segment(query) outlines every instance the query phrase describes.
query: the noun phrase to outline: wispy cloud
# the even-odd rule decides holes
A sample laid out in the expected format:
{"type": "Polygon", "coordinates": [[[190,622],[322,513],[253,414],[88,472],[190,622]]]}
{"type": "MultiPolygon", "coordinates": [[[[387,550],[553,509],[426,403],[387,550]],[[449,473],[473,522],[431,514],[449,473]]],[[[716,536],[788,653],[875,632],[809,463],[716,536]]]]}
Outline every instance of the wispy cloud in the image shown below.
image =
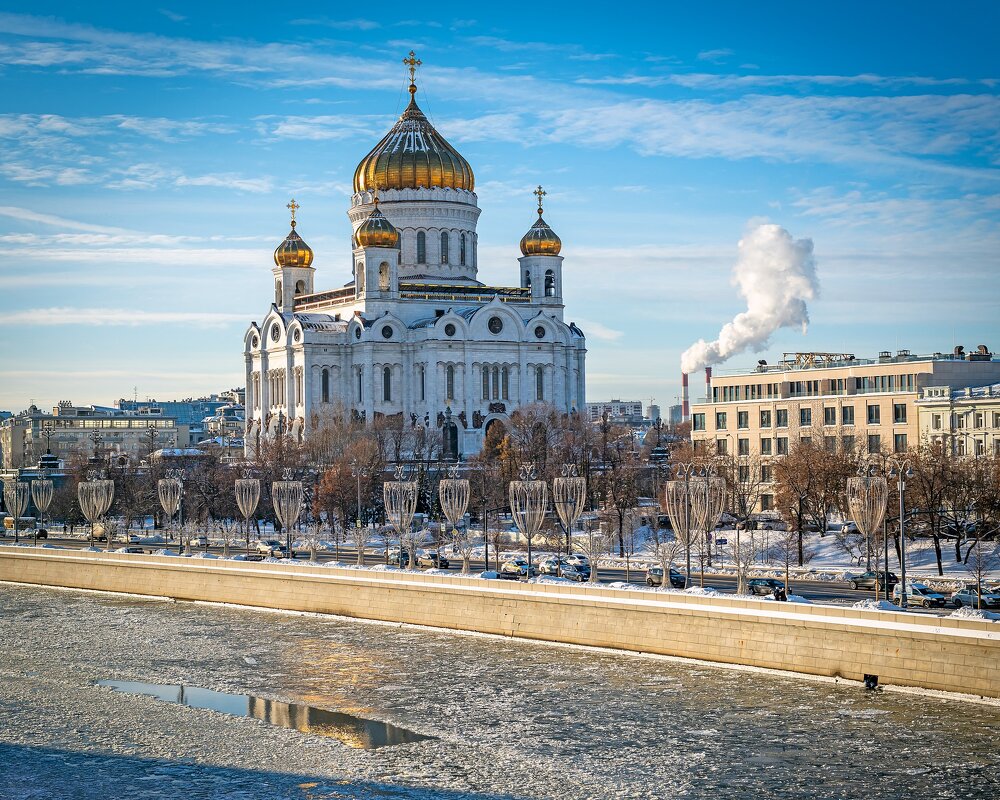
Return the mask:
{"type": "Polygon", "coordinates": [[[319,18],[304,18],[292,20],[290,24],[304,26],[321,26],[340,30],[359,31],[368,31],[377,29],[381,27],[380,23],[373,20],[360,18],[343,20],[330,19],[324,16],[319,18]]]}
{"type": "Polygon", "coordinates": [[[175,185],[182,186],[217,187],[244,192],[257,193],[266,193],[272,191],[273,183],[269,177],[251,178],[242,177],[233,173],[219,173],[196,176],[181,176],[176,179],[175,185]]]}
{"type": "Polygon", "coordinates": [[[716,63],[723,63],[726,59],[734,54],[733,50],[725,48],[719,48],[717,49],[711,49],[699,52],[697,55],[698,60],[716,63]]]}
{"type": "Polygon", "coordinates": [[[624,335],[624,331],[613,329],[602,323],[592,320],[577,317],[575,320],[580,326],[588,337],[610,342],[620,340],[624,335]]]}
{"type": "Polygon", "coordinates": [[[24,208],[3,205],[0,209],[0,215],[13,219],[40,224],[51,227],[95,233],[115,235],[125,233],[125,229],[88,223],[57,216],[24,208]]]}
{"type": "Polygon", "coordinates": [[[0,326],[64,326],[68,325],[99,326],[126,326],[133,327],[147,325],[185,324],[208,328],[225,327],[231,324],[247,322],[247,314],[212,312],[149,311],[130,309],[51,307],[9,312],[0,316],[0,326]]]}

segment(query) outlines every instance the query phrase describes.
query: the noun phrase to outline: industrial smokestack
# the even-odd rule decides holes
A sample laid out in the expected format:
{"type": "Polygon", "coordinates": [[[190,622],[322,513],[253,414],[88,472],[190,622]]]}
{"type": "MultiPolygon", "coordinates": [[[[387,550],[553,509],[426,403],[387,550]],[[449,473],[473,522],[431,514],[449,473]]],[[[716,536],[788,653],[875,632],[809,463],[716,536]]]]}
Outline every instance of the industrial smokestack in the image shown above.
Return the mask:
{"type": "Polygon", "coordinates": [[[706,402],[712,402],[711,382],[712,374],[712,367],[708,365],[705,369],[706,402]]]}
{"type": "Polygon", "coordinates": [[[688,373],[682,372],[682,394],[681,398],[682,404],[682,421],[686,422],[690,420],[688,373]]]}

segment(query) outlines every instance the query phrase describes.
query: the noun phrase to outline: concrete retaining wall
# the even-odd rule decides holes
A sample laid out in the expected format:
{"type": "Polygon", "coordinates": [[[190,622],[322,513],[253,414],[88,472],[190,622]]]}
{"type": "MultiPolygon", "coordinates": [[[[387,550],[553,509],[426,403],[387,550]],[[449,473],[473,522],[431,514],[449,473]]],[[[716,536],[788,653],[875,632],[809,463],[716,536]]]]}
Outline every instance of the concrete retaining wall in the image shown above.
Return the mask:
{"type": "Polygon", "coordinates": [[[874,673],[884,683],[1000,698],[1000,623],[889,612],[868,612],[845,608],[720,597],[589,588],[585,586],[531,585],[458,577],[308,566],[30,548],[4,547],[0,549],[0,580],[35,584],[228,603],[276,609],[313,612],[723,662],[857,680],[874,673]]]}

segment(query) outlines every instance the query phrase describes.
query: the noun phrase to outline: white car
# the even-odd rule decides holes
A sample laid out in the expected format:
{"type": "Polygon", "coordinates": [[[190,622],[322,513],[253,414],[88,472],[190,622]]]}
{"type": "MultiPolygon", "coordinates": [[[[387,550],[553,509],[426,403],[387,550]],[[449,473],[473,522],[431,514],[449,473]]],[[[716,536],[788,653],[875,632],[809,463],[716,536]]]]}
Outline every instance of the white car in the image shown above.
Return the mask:
{"type": "Polygon", "coordinates": [[[575,553],[568,556],[564,559],[565,563],[576,566],[580,566],[590,568],[589,558],[583,554],[575,553]]]}
{"type": "Polygon", "coordinates": [[[271,540],[258,540],[256,548],[257,552],[269,557],[280,558],[288,558],[288,551],[285,545],[277,540],[271,540]]]}
{"type": "Polygon", "coordinates": [[[208,538],[204,535],[197,535],[189,538],[189,545],[192,547],[203,547],[207,548],[209,544],[208,538]]]}

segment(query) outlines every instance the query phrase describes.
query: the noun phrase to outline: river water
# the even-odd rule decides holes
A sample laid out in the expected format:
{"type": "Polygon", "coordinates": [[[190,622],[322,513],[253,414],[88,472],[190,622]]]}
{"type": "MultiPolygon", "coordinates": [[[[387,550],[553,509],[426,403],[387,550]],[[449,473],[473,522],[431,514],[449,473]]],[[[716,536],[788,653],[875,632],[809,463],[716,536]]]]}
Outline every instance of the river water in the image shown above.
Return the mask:
{"type": "Polygon", "coordinates": [[[1000,798],[1000,708],[689,664],[674,661],[318,617],[0,584],[0,798],[47,798],[476,798],[860,798],[1000,798]],[[343,736],[314,735],[242,714],[222,713],[99,685],[103,681],[129,681],[192,687],[311,707],[404,729],[430,738],[367,749],[343,736]]]}

